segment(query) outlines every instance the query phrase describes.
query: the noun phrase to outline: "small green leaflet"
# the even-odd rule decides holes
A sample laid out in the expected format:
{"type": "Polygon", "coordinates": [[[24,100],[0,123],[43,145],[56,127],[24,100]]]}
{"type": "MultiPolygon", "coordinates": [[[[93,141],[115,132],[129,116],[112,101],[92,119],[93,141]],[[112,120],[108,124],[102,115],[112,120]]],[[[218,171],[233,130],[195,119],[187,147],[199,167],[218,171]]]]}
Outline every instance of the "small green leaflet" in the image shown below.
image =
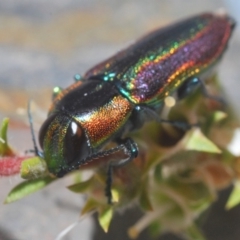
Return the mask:
{"type": "Polygon", "coordinates": [[[20,199],[43,188],[50,183],[56,179],[53,178],[47,177],[42,179],[28,180],[21,183],[12,189],[5,200],[4,203],[10,203],[20,199]]]}

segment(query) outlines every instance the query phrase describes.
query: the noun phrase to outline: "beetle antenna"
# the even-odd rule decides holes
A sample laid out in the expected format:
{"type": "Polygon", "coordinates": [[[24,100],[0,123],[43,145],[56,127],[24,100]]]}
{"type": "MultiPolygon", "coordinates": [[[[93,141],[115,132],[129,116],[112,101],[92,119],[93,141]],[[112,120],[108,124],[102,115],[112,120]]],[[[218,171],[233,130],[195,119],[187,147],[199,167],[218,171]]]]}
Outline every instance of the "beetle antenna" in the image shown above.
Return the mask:
{"type": "Polygon", "coordinates": [[[36,156],[41,156],[41,155],[38,149],[35,136],[34,132],[33,123],[33,119],[31,113],[30,104],[31,106],[31,100],[28,101],[28,106],[27,111],[28,109],[27,113],[28,111],[28,119],[29,121],[31,134],[34,148],[34,152],[36,156]]]}

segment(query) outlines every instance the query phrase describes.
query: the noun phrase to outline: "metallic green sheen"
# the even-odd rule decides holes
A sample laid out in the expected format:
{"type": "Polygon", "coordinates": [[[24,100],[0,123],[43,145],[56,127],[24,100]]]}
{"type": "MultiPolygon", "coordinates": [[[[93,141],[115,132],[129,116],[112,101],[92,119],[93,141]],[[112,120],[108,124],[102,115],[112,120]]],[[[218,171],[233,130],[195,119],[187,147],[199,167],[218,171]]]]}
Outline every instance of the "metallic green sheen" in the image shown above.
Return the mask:
{"type": "Polygon", "coordinates": [[[91,69],[86,73],[85,78],[90,79],[95,78],[104,80],[114,82],[122,95],[135,104],[146,104],[155,107],[168,95],[172,92],[184,81],[189,77],[196,76],[204,72],[216,62],[220,58],[226,47],[229,38],[231,34],[232,22],[226,15],[203,14],[177,23],[170,26],[153,32],[141,39],[133,45],[107,60],[91,69]]]}
{"type": "Polygon", "coordinates": [[[56,175],[63,169],[68,169],[69,167],[65,159],[64,154],[64,141],[68,127],[71,122],[71,119],[58,115],[57,115],[50,124],[48,128],[47,134],[45,135],[43,143],[44,153],[44,158],[46,161],[49,171],[55,175],[56,175]]]}

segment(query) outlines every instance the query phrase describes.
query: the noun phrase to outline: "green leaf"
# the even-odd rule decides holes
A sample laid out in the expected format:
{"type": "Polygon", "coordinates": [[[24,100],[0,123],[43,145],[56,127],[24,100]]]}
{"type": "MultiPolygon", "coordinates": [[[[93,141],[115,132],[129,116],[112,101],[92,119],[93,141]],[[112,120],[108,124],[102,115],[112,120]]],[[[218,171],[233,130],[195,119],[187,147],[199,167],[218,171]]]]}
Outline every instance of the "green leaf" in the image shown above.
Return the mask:
{"type": "Polygon", "coordinates": [[[104,231],[107,232],[109,228],[109,226],[111,222],[113,214],[113,208],[110,206],[106,206],[108,207],[104,207],[100,212],[98,216],[98,219],[101,226],[104,231]]]}
{"type": "Polygon", "coordinates": [[[27,159],[22,162],[20,172],[22,178],[27,179],[38,179],[44,177],[48,175],[48,172],[46,163],[43,158],[37,157],[33,157],[28,159],[27,159]]]}
{"type": "Polygon", "coordinates": [[[7,118],[3,119],[2,124],[0,130],[0,156],[9,156],[14,155],[14,154],[11,148],[9,147],[7,139],[7,133],[9,120],[10,119],[7,118]]]}
{"type": "Polygon", "coordinates": [[[72,191],[76,193],[82,193],[86,191],[91,187],[94,182],[94,178],[93,177],[85,181],[71,185],[67,187],[70,191],[72,191]]]}
{"type": "Polygon", "coordinates": [[[47,178],[41,179],[31,180],[25,181],[14,187],[8,195],[4,202],[5,203],[10,203],[20,199],[43,188],[56,179],[54,179],[49,177],[45,177],[47,178]]]}
{"type": "Polygon", "coordinates": [[[113,186],[111,190],[112,196],[112,201],[116,203],[118,203],[120,198],[120,194],[117,188],[116,190],[113,186]]]}
{"type": "Polygon", "coordinates": [[[219,111],[215,111],[213,114],[213,121],[214,123],[219,122],[224,119],[228,116],[225,112],[219,111]]]}
{"type": "Polygon", "coordinates": [[[91,211],[98,208],[99,207],[99,203],[95,200],[91,198],[87,200],[84,206],[81,211],[81,215],[83,215],[90,212],[91,211]]]}
{"type": "Polygon", "coordinates": [[[240,203],[240,181],[237,181],[234,183],[234,187],[232,191],[226,204],[226,209],[228,209],[228,210],[234,207],[240,203]]]}
{"type": "Polygon", "coordinates": [[[211,141],[203,134],[199,128],[194,128],[188,132],[184,138],[181,143],[182,143],[185,150],[191,150],[207,152],[214,153],[221,153],[221,150],[211,141]]]}

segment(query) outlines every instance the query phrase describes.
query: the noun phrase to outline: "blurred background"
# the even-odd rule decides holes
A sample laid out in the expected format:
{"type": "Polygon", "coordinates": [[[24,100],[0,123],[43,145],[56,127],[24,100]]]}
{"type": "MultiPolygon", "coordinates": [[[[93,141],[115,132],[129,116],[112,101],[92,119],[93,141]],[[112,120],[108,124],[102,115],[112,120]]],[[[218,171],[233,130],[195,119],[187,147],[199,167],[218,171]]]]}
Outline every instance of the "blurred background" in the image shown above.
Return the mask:
{"type": "MultiPolygon", "coordinates": [[[[154,29],[188,16],[207,11],[215,11],[221,8],[227,10],[240,24],[240,2],[236,0],[152,0],[148,1],[144,0],[54,0],[50,1],[44,0],[9,0],[0,2],[0,120],[7,115],[11,119],[9,140],[16,149],[23,152],[32,148],[30,132],[27,123],[26,108],[28,99],[34,100],[33,111],[36,134],[40,126],[46,117],[47,111],[51,101],[51,89],[55,86],[65,87],[73,83],[73,76],[77,73],[83,74],[91,67],[130,44],[139,37],[154,29]],[[38,109],[35,114],[34,108],[38,109]]],[[[78,219],[79,213],[84,202],[83,198],[67,190],[68,179],[63,179],[39,192],[10,205],[0,205],[0,240],[54,239],[59,232],[78,219]]],[[[203,230],[208,240],[239,239],[240,233],[238,225],[240,221],[240,208],[235,208],[228,212],[223,211],[229,188],[220,194],[220,198],[207,213],[203,226],[203,230]]],[[[238,113],[240,109],[239,81],[240,65],[240,26],[237,26],[226,53],[219,69],[220,80],[227,97],[238,113]]],[[[110,228],[110,235],[105,235],[93,219],[89,218],[83,221],[63,239],[112,239],[127,240],[126,230],[142,214],[136,209],[132,209],[116,216],[110,228]]],[[[2,203],[10,189],[21,180],[17,177],[0,178],[0,199],[2,203]]],[[[158,239],[172,240],[181,239],[171,234],[167,234],[158,239]]],[[[146,231],[138,239],[150,239],[146,231]]]]}

